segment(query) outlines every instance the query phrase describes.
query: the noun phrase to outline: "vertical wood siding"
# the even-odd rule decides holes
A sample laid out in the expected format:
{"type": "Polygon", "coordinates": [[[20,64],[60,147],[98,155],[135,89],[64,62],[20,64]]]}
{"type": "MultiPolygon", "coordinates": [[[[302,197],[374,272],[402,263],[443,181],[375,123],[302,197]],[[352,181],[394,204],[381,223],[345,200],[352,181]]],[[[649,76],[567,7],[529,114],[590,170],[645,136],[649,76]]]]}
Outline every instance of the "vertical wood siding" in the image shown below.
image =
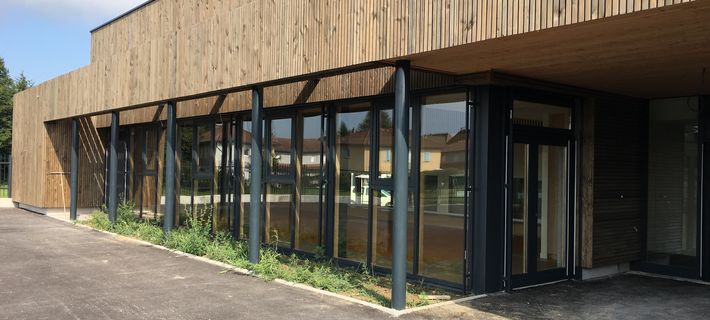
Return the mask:
{"type": "Polygon", "coordinates": [[[91,64],[40,85],[20,95],[40,96],[42,116],[45,121],[193,95],[314,72],[378,61],[490,39],[524,33],[684,2],[679,0],[673,2],[645,0],[622,1],[616,0],[316,0],[191,0],[180,1],[158,0],[92,33],[91,64]]]}
{"type": "MultiPolygon", "coordinates": [[[[272,87],[264,88],[264,108],[270,108],[328,101],[385,94],[392,94],[394,90],[394,67],[383,67],[381,68],[361,71],[323,78],[317,81],[303,81],[272,87]]],[[[251,95],[249,91],[228,94],[221,106],[217,104],[218,97],[212,97],[179,102],[177,106],[177,118],[186,118],[221,113],[226,113],[251,110],[251,95]]],[[[167,120],[164,107],[155,106],[121,112],[121,125],[144,123],[160,120],[167,120]]],[[[412,89],[416,90],[434,88],[455,84],[455,77],[428,72],[414,70],[411,75],[412,89]]],[[[99,128],[109,126],[111,116],[107,114],[93,117],[95,126],[99,128]]]]}

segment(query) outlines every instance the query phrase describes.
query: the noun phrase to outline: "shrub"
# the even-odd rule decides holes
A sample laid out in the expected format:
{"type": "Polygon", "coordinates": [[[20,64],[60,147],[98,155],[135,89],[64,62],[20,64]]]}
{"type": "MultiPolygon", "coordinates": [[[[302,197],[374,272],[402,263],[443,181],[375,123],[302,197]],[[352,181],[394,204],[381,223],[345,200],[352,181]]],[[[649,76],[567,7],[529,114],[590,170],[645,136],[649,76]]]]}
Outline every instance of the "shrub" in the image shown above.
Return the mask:
{"type": "MultiPolygon", "coordinates": [[[[285,256],[278,252],[278,237],[277,233],[271,246],[260,248],[260,263],[254,264],[248,263],[248,242],[235,240],[227,233],[211,234],[211,208],[207,207],[194,214],[188,212],[185,226],[175,229],[166,237],[158,220],[144,221],[136,218],[133,203],[125,202],[118,206],[116,224],[111,225],[105,210],[94,212],[85,223],[97,229],[109,231],[157,244],[161,244],[169,248],[199,256],[203,256],[239,267],[251,270],[262,278],[268,280],[279,279],[306,284],[329,291],[353,295],[365,300],[387,306],[390,298],[382,295],[382,288],[390,286],[388,280],[371,274],[367,268],[342,268],[335,264],[332,259],[326,256],[324,248],[319,247],[314,250],[314,260],[303,259],[295,255],[285,256]]],[[[419,298],[407,303],[411,306],[428,304],[426,288],[421,284],[408,287],[409,296],[419,298]]]]}
{"type": "Polygon", "coordinates": [[[234,241],[229,234],[222,233],[218,233],[210,243],[206,246],[206,256],[211,259],[231,264],[238,267],[245,268],[249,267],[246,247],[243,242],[234,241]]]}
{"type": "Polygon", "coordinates": [[[206,254],[208,246],[211,240],[210,237],[210,227],[209,222],[204,219],[199,217],[189,216],[187,220],[187,225],[172,231],[166,240],[165,245],[170,248],[195,255],[202,256],[206,254]]]}
{"type": "Polygon", "coordinates": [[[165,235],[162,228],[158,225],[152,223],[144,222],[142,223],[137,223],[137,227],[135,230],[134,235],[138,238],[142,240],[161,245],[165,242],[165,235]]]}
{"type": "Polygon", "coordinates": [[[107,214],[105,212],[99,211],[94,211],[91,216],[85,223],[97,229],[102,230],[108,230],[111,228],[111,224],[107,214]]]}

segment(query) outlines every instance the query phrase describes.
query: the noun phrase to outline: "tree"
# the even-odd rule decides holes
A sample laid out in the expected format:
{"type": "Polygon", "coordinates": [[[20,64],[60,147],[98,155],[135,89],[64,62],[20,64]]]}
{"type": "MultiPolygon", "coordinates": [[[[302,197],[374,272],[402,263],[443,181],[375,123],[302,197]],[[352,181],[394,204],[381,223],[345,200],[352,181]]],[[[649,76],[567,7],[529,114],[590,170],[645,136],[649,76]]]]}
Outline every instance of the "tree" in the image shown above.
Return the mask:
{"type": "MultiPolygon", "coordinates": [[[[393,127],[393,123],[392,118],[388,112],[378,111],[379,115],[379,124],[380,128],[390,129],[393,127]]],[[[358,126],[358,131],[368,131],[371,126],[371,112],[367,112],[366,116],[358,126]]]]}
{"type": "Polygon", "coordinates": [[[8,154],[11,152],[12,138],[12,98],[14,94],[25,90],[33,86],[32,82],[27,79],[25,75],[21,73],[17,79],[12,79],[5,65],[4,59],[0,56],[0,154],[8,154]]]}
{"type": "Polygon", "coordinates": [[[341,122],[340,125],[338,132],[339,130],[339,135],[342,136],[346,136],[350,134],[350,131],[347,126],[344,122],[341,122]]]}

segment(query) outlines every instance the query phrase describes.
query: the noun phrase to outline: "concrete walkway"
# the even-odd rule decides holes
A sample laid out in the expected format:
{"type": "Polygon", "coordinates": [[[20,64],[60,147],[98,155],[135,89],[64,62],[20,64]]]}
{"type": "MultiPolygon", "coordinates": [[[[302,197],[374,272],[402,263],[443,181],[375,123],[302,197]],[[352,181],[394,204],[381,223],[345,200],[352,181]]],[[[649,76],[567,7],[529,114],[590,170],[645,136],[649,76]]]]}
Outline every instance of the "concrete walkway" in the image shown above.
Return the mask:
{"type": "Polygon", "coordinates": [[[123,241],[106,234],[78,228],[61,221],[17,209],[0,208],[0,319],[267,319],[381,319],[389,316],[360,305],[294,288],[228,272],[223,272],[221,268],[164,251],[123,241]]]}
{"type": "Polygon", "coordinates": [[[581,282],[568,282],[517,291],[511,294],[501,293],[459,304],[417,313],[417,317],[452,319],[555,319],[575,320],[582,319],[614,319],[637,320],[658,319],[679,320],[710,319],[710,285],[628,274],[600,280],[581,282]]]}
{"type": "MultiPolygon", "coordinates": [[[[75,227],[68,223],[14,208],[0,208],[0,319],[333,319],[384,319],[390,315],[358,304],[296,288],[224,271],[219,267],[151,247],[141,245],[98,232],[75,227]]],[[[512,294],[495,294],[484,298],[403,315],[403,319],[706,319],[710,314],[710,285],[631,275],[625,275],[605,280],[585,282],[569,282],[518,291],[512,294]]]]}

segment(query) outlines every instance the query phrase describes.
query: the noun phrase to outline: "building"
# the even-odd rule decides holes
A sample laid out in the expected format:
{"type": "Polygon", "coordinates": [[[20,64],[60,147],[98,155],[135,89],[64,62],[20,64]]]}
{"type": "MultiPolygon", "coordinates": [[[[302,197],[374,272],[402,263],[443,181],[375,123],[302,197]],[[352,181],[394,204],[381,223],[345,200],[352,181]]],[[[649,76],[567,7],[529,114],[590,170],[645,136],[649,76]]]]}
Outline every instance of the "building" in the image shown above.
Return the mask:
{"type": "Polygon", "coordinates": [[[493,292],[571,278],[583,279],[632,269],[710,281],[710,219],[704,204],[710,193],[704,185],[710,177],[705,161],[710,87],[710,1],[603,0],[505,1],[461,0],[419,1],[197,0],[185,1],[153,0],[92,31],[91,64],[15,95],[13,195],[19,206],[41,212],[65,206],[84,208],[107,204],[110,212],[120,198],[136,202],[138,213],[165,217],[166,229],[183,222],[188,211],[211,214],[214,230],[232,232],[235,237],[276,244],[284,250],[312,254],[320,247],[342,264],[365,264],[379,272],[392,272],[397,295],[405,277],[474,293],[493,292]]]}

